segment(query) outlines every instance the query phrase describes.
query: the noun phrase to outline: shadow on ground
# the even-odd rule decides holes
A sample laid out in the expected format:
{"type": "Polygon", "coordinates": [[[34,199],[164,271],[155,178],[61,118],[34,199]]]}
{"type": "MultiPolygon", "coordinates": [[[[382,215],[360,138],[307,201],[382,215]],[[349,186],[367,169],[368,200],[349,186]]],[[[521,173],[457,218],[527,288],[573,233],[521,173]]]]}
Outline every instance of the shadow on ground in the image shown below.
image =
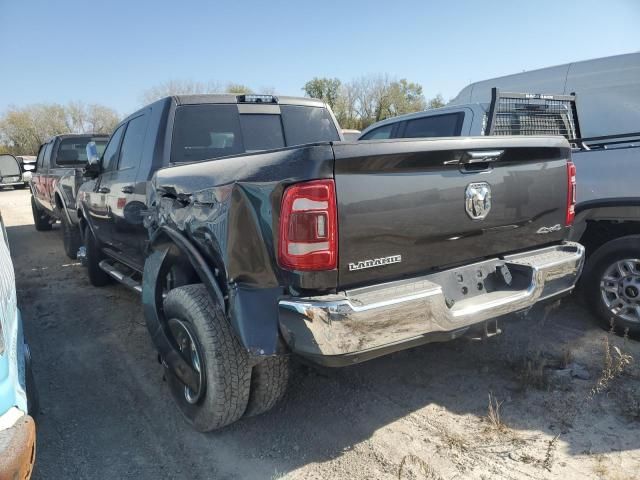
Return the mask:
{"type": "MultiPolygon", "coordinates": [[[[609,428],[630,429],[635,427],[615,412],[606,425],[599,425],[600,402],[584,400],[599,373],[599,340],[605,333],[574,299],[566,302],[542,323],[540,310],[523,319],[511,318],[504,323],[505,335],[482,343],[461,340],[445,344],[433,344],[339,370],[314,369],[298,365],[287,397],[275,410],[259,417],[244,420],[219,432],[203,435],[191,431],[173,406],[148,336],[138,298],[117,284],[99,289],[89,286],[84,269],[64,255],[59,231],[36,232],[32,226],[7,227],[15,265],[19,300],[33,354],[35,375],[39,387],[42,409],[38,427],[38,454],[36,478],[268,478],[345,457],[357,447],[363,460],[378,464],[372,472],[396,472],[395,454],[382,459],[379,451],[414,453],[417,444],[446,443],[447,430],[470,439],[486,428],[480,418],[486,415],[489,391],[504,403],[501,408],[504,421],[514,432],[561,434],[570,455],[610,453],[609,428]],[[567,389],[523,390],[518,378],[517,366],[527,351],[548,346],[557,353],[565,347],[587,346],[586,359],[592,380],[571,382],[567,389]],[[368,455],[362,447],[376,434],[384,435],[368,455]],[[593,415],[593,421],[584,421],[584,415],[593,415]]],[[[614,445],[620,452],[640,448],[640,435],[625,434],[614,445]]],[[[366,477],[369,466],[354,464],[351,478],[366,477]]],[[[630,349],[640,358],[637,342],[629,341],[630,349]]],[[[338,469],[331,476],[345,478],[338,469]]]]}

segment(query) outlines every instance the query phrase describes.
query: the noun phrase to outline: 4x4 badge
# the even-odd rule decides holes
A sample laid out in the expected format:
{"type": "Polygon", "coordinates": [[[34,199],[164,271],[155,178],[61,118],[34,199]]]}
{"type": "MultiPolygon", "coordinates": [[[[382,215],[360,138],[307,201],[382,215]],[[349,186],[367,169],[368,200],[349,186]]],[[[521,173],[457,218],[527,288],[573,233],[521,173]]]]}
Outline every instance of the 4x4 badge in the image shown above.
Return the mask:
{"type": "Polygon", "coordinates": [[[465,208],[468,215],[471,219],[478,220],[484,219],[490,211],[491,207],[491,189],[489,184],[485,182],[478,182],[467,185],[465,192],[465,208]]]}

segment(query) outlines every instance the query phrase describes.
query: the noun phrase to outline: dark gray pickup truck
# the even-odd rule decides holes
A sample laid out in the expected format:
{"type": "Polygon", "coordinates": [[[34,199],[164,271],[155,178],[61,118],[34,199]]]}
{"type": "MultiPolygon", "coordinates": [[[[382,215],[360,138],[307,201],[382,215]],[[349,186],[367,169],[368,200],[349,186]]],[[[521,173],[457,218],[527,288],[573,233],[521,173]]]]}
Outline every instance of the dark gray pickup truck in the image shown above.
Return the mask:
{"type": "Polygon", "coordinates": [[[114,132],[101,161],[91,160],[86,173],[94,178],[81,187],[78,215],[85,235],[79,256],[87,265],[92,284],[101,285],[113,278],[141,293],[148,328],[166,369],[170,391],[185,417],[197,430],[211,430],[270,409],[285,393],[291,352],[328,366],[347,365],[428,342],[452,339],[475,330],[495,334],[494,319],[571,291],[583,265],[583,247],[566,240],[574,215],[575,173],[567,141],[559,137],[495,137],[353,142],[343,142],[331,111],[320,101],[284,97],[215,95],[166,98],[131,115],[114,132]]]}
{"type": "Polygon", "coordinates": [[[98,151],[102,152],[108,140],[108,135],[96,134],[66,134],[53,137],[40,146],[36,162],[31,170],[32,174],[30,182],[32,213],[36,230],[41,231],[51,230],[54,223],[61,221],[64,248],[67,256],[75,260],[81,239],[78,227],[76,197],[79,186],[84,182],[82,172],[87,162],[86,145],[90,142],[94,142],[98,151]]]}

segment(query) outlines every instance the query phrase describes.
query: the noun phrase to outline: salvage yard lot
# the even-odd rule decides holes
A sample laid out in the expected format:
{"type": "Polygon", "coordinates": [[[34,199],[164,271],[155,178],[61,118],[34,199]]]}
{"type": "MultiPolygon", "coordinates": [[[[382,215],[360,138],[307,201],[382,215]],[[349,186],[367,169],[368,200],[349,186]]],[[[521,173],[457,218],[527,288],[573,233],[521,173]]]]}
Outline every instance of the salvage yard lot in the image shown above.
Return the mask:
{"type": "Polygon", "coordinates": [[[581,478],[636,479],[640,460],[640,342],[605,333],[575,299],[568,299],[546,316],[541,308],[526,317],[503,321],[504,335],[480,342],[463,339],[450,343],[429,345],[344,369],[311,369],[298,363],[288,396],[273,411],[206,435],[194,432],[181,418],[170,397],[144,324],[139,298],[119,285],[91,288],[82,266],[64,256],[59,226],[50,232],[36,232],[32,224],[28,191],[0,191],[0,206],[10,238],[20,305],[34,360],[34,371],[40,394],[41,412],[38,422],[38,450],[35,479],[149,478],[235,479],[370,478],[581,478]],[[489,394],[498,415],[489,416],[489,394]]]}

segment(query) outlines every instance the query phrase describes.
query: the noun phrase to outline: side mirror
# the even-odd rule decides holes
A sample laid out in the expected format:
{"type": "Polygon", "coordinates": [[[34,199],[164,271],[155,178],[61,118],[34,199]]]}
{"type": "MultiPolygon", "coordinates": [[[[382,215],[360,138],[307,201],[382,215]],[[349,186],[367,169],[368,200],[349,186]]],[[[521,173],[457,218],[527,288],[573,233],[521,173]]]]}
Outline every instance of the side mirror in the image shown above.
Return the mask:
{"type": "Polygon", "coordinates": [[[97,147],[94,141],[90,141],[86,146],[87,160],[87,164],[84,169],[84,177],[95,178],[100,174],[101,167],[100,162],[100,158],[98,154],[97,147]]]}

